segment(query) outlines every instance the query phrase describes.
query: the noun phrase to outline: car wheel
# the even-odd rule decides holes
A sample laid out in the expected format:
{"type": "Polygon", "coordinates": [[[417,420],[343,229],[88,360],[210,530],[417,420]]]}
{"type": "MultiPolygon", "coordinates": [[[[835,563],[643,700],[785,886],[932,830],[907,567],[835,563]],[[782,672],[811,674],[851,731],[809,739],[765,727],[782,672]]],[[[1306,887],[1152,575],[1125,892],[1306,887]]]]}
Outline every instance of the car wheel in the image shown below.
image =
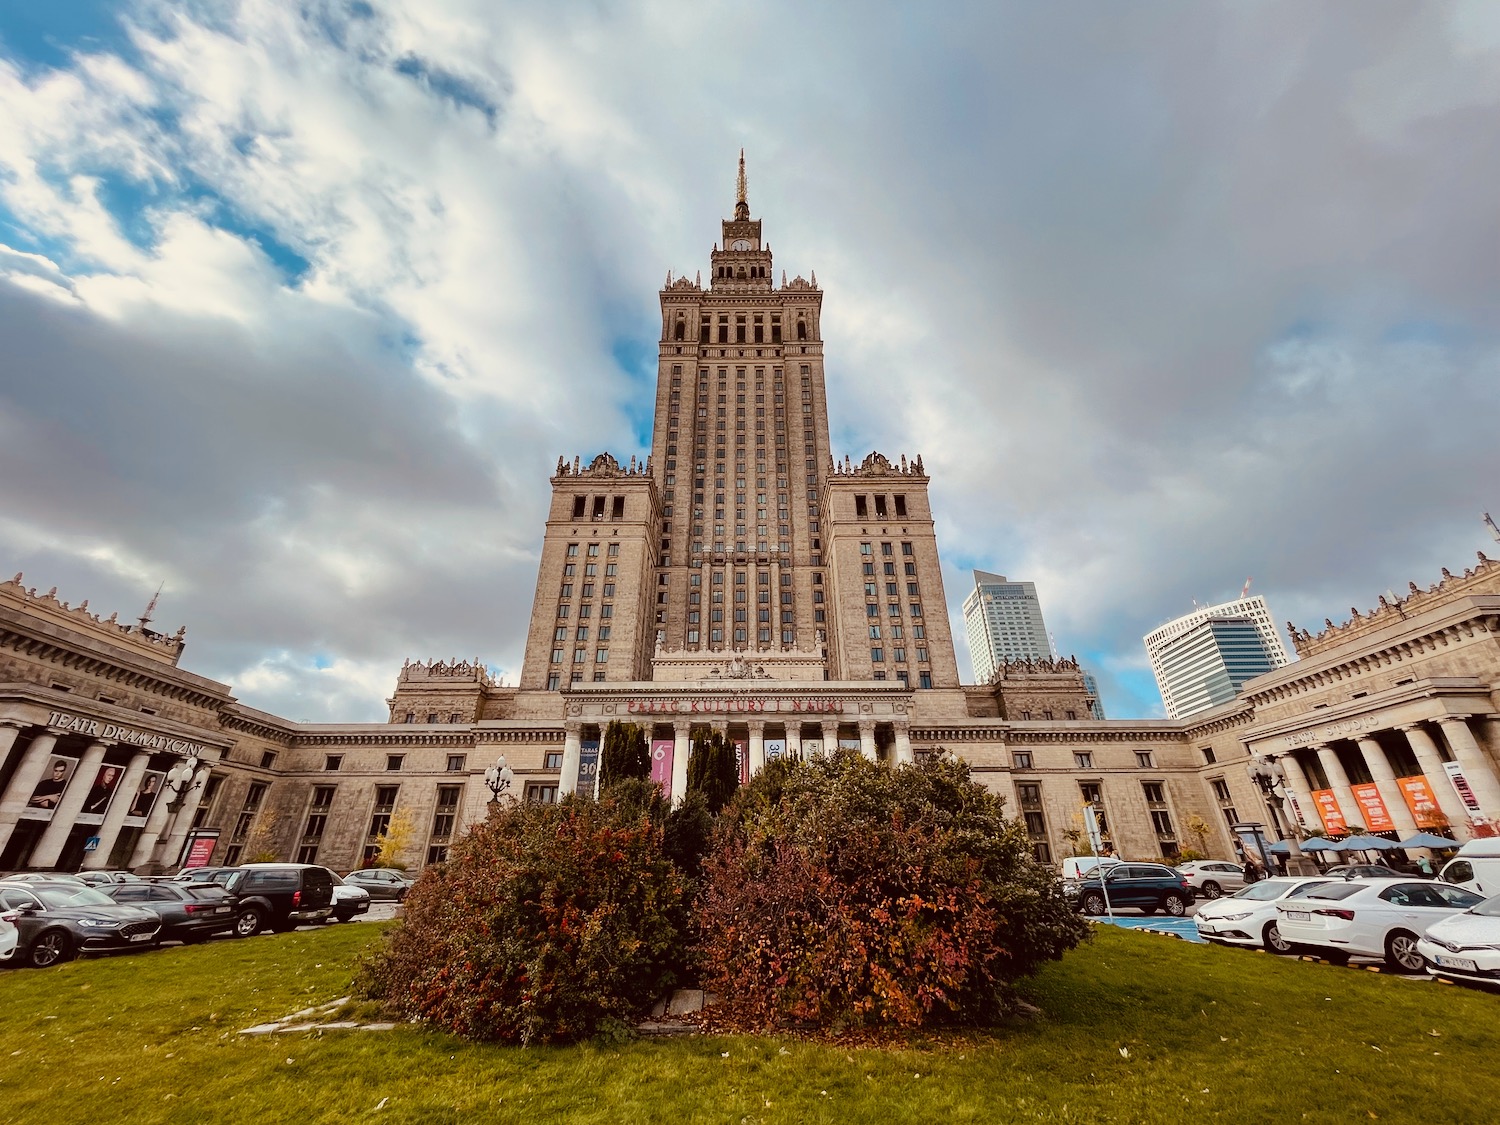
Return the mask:
{"type": "Polygon", "coordinates": [[[250,907],[241,912],[236,919],[233,931],[235,937],[249,937],[258,934],[264,927],[264,919],[258,908],[250,907]]]}
{"type": "Polygon", "coordinates": [[[51,929],[39,934],[27,952],[27,961],[32,967],[46,968],[68,960],[73,956],[72,940],[65,930],[51,929]]]}
{"type": "Polygon", "coordinates": [[[1180,917],[1184,915],[1186,910],[1186,903],[1180,895],[1168,894],[1163,899],[1163,908],[1166,913],[1174,917],[1180,917]]]}
{"type": "Polygon", "coordinates": [[[1095,893],[1088,893],[1082,900],[1081,906],[1083,914],[1096,915],[1103,914],[1105,910],[1105,903],[1102,895],[1095,893]]]}
{"type": "Polygon", "coordinates": [[[403,904],[407,897],[408,889],[403,887],[397,894],[395,900],[399,904],[403,904]]]}
{"type": "Polygon", "coordinates": [[[1207,881],[1202,885],[1201,890],[1203,897],[1211,900],[1215,900],[1221,897],[1222,891],[1220,885],[1213,881],[1207,881]]]}
{"type": "Polygon", "coordinates": [[[1422,972],[1425,968],[1425,959],[1417,949],[1418,938],[1408,931],[1398,930],[1388,936],[1385,945],[1386,954],[1385,959],[1388,966],[1397,971],[1411,973],[1422,972]]]}
{"type": "Polygon", "coordinates": [[[1276,922],[1269,922],[1263,930],[1263,943],[1265,948],[1272,953],[1280,955],[1287,955],[1293,952],[1293,946],[1281,936],[1276,922]]]}

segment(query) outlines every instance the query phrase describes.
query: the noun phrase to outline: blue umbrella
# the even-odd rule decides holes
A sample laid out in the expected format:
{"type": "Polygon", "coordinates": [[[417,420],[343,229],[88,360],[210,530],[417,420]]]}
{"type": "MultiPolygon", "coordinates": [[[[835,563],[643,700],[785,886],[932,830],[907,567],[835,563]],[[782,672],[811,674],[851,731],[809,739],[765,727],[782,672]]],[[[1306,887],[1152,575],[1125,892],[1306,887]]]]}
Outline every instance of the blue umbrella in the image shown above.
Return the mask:
{"type": "Polygon", "coordinates": [[[1338,851],[1342,849],[1340,844],[1322,837],[1313,837],[1301,842],[1301,848],[1304,852],[1317,851],[1338,851]]]}
{"type": "Polygon", "coordinates": [[[1357,851],[1374,850],[1379,851],[1399,849],[1402,845],[1394,841],[1371,835],[1350,836],[1343,840],[1340,851],[1357,851]]]}
{"type": "Polygon", "coordinates": [[[1269,845],[1267,850],[1271,853],[1280,855],[1285,854],[1289,854],[1290,850],[1289,844],[1285,841],[1278,841],[1269,845]]]}
{"type": "Polygon", "coordinates": [[[1429,832],[1420,832],[1412,837],[1401,842],[1401,848],[1453,848],[1458,846],[1458,842],[1429,832]]]}

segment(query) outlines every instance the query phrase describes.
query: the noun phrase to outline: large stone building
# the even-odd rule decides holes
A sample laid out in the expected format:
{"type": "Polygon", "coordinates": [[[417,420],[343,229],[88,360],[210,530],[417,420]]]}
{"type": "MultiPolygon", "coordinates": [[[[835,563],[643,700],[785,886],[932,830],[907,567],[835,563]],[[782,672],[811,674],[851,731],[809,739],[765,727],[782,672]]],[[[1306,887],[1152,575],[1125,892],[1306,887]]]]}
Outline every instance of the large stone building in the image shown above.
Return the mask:
{"type": "Polygon", "coordinates": [[[820,322],[822,292],[811,279],[774,284],[771,252],[748,209],[742,172],[735,210],[711,259],[709,285],[670,278],[663,292],[655,429],[649,460],[620,462],[606,454],[557,464],[520,684],[498,685],[479,661],[411,662],[399,671],[386,724],[299,724],[242,705],[227,686],[181,668],[184,638],[101,616],[14,581],[0,584],[0,868],[144,866],[275,857],[350,868],[367,861],[392,822],[410,824],[406,866],[435,862],[493,798],[484,774],[502,755],[514,772],[513,796],[545,801],[592,782],[602,728],[620,718],[649,729],[655,774],[675,799],[683,793],[692,730],[721,729],[740,747],[744,776],[777,755],[816,755],[837,744],[893,765],[931,754],[957,754],[1025,820],[1039,858],[1050,862],[1078,847],[1084,803],[1095,806],[1122,855],[1153,858],[1191,847],[1227,855],[1232,823],[1269,820],[1266,799],[1245,770],[1251,755],[1277,757],[1290,777],[1286,810],[1312,829],[1356,823],[1401,834],[1418,825],[1469,837],[1500,813],[1500,565],[1490,562],[1319,634],[1292,633],[1302,659],[1251,681],[1236,699],[1186,720],[1097,721],[1084,674],[1071,659],[1001,662],[987,684],[960,684],[921,457],[836,459],[829,447],[820,322]]]}

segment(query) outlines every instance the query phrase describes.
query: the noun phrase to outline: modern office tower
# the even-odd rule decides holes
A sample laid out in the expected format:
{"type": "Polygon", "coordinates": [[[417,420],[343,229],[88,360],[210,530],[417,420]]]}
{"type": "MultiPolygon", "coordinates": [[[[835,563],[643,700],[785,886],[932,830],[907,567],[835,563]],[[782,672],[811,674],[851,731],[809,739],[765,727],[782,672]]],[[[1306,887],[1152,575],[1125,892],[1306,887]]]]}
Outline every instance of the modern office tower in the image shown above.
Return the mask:
{"type": "Polygon", "coordinates": [[[1092,700],[1090,709],[1093,719],[1102,721],[1106,718],[1098,685],[1096,678],[1088,670],[1083,670],[1082,674],[1085,686],[1092,700]]]}
{"type": "Polygon", "coordinates": [[[1263,596],[1258,595],[1199,609],[1164,625],[1143,638],[1149,660],[1169,718],[1182,718],[1224,703],[1235,696],[1247,680],[1291,662],[1273,623],[1263,596]]]}
{"type": "Polygon", "coordinates": [[[976,684],[987,684],[1005,661],[1032,660],[1055,657],[1043,617],[1034,583],[1007,580],[1006,576],[975,570],[975,588],[963,602],[963,611],[976,684]]]}

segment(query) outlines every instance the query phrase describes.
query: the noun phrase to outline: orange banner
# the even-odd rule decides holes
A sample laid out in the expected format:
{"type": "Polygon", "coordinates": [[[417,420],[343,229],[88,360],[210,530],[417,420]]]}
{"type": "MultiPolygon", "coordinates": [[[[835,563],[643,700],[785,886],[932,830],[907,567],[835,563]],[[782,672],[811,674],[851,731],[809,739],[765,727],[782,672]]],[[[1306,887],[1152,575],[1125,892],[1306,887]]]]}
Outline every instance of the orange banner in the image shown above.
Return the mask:
{"type": "Polygon", "coordinates": [[[1332,790],[1318,790],[1311,794],[1323,824],[1325,832],[1332,834],[1344,834],[1347,830],[1347,824],[1332,790]]]}
{"type": "Polygon", "coordinates": [[[1366,828],[1371,832],[1382,832],[1394,830],[1396,825],[1392,819],[1376,784],[1372,782],[1352,785],[1351,789],[1363,817],[1366,828]]]}
{"type": "Polygon", "coordinates": [[[1397,783],[1418,827],[1423,829],[1447,827],[1447,819],[1440,807],[1431,784],[1426,777],[1420,776],[1397,778],[1397,783]]]}

